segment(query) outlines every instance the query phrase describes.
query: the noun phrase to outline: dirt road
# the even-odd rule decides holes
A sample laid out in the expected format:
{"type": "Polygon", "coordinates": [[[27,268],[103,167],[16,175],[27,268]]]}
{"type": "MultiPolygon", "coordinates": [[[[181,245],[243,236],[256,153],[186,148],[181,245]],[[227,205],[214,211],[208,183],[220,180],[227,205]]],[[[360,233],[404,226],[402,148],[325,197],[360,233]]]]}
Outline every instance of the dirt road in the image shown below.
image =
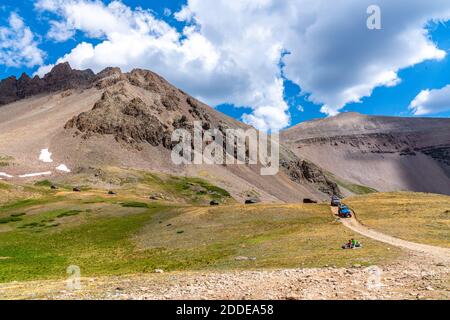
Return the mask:
{"type": "MultiPolygon", "coordinates": [[[[428,245],[416,243],[404,240],[387,235],[369,228],[365,226],[360,222],[356,219],[355,214],[352,218],[348,219],[340,219],[343,225],[355,232],[356,232],[366,237],[398,247],[404,249],[424,254],[435,259],[444,261],[448,263],[450,260],[450,249],[444,248],[428,245]]],[[[336,217],[338,213],[338,207],[332,207],[332,212],[336,217]]]]}

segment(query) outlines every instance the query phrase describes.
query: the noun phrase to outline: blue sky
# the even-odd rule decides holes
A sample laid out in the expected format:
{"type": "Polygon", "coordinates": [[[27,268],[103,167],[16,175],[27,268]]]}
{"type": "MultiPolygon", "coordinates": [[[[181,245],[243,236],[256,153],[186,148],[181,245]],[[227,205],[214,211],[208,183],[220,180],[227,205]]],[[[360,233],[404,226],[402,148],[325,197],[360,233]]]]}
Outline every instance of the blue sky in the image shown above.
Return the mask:
{"type": "Polygon", "coordinates": [[[281,129],[303,121],[349,111],[380,115],[450,117],[450,70],[450,30],[448,1],[432,0],[424,10],[423,1],[396,1],[408,5],[409,11],[380,0],[382,30],[367,31],[364,24],[367,17],[363,0],[356,6],[350,1],[340,0],[337,8],[320,7],[309,0],[293,1],[300,4],[297,15],[290,15],[292,8],[267,0],[256,6],[224,1],[124,0],[120,2],[81,0],[3,0],[0,6],[0,28],[7,37],[0,49],[0,67],[1,79],[11,75],[20,76],[21,72],[45,74],[56,62],[69,61],[74,68],[91,68],[96,72],[108,65],[118,65],[125,71],[137,67],[144,67],[159,73],[179,87],[227,114],[262,129],[281,129]],[[14,41],[19,42],[25,29],[32,33],[32,41],[25,46],[15,47],[14,41]],[[12,13],[22,21],[24,25],[13,29],[11,22],[12,13]],[[8,54],[20,56],[15,63],[8,62],[8,54]],[[76,12],[82,5],[89,5],[85,11],[76,12]],[[30,49],[33,59],[24,55],[30,49]],[[353,20],[348,17],[350,12],[355,12],[353,20]],[[142,22],[151,27],[142,29],[142,22]],[[52,31],[51,27],[55,22],[58,26],[52,31]]]}

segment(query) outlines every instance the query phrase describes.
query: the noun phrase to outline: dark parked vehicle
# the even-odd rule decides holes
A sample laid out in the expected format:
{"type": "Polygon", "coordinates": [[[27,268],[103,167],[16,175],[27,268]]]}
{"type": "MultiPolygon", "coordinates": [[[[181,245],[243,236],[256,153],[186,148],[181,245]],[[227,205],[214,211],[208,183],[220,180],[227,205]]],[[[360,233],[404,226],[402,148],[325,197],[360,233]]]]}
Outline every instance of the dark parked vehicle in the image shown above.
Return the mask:
{"type": "Polygon", "coordinates": [[[334,207],[340,206],[341,203],[340,198],[334,195],[331,200],[331,206],[335,206],[334,207]]]}
{"type": "Polygon", "coordinates": [[[261,202],[258,198],[250,198],[246,200],[245,199],[245,204],[255,204],[261,202]]]}

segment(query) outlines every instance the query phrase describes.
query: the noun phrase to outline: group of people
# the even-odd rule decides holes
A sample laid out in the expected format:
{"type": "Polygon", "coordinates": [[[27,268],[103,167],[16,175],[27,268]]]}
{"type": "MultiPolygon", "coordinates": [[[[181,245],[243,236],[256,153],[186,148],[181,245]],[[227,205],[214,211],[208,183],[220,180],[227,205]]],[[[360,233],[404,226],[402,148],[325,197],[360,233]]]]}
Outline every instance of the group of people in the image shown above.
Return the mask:
{"type": "Polygon", "coordinates": [[[361,244],[356,240],[352,238],[353,239],[348,240],[348,241],[345,245],[346,248],[352,248],[350,249],[361,247],[361,244]]]}

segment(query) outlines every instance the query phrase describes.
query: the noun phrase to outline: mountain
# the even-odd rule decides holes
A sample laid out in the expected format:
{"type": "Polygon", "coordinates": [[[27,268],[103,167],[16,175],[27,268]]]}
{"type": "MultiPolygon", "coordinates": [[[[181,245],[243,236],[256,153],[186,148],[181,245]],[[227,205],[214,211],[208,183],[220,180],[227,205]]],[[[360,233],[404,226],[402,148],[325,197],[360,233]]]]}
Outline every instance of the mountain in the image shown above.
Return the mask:
{"type": "Polygon", "coordinates": [[[298,156],[309,160],[332,174],[338,181],[343,180],[340,186],[343,190],[348,183],[367,186],[380,191],[409,190],[446,194],[450,194],[450,119],[442,118],[412,118],[377,116],[368,116],[355,113],[343,113],[337,116],[323,119],[304,122],[283,132],[281,140],[288,147],[298,156]]]}
{"type": "Polygon", "coordinates": [[[289,149],[281,146],[281,170],[276,176],[261,176],[257,165],[175,165],[171,160],[172,143],[171,136],[173,131],[180,128],[192,130],[193,121],[202,121],[203,131],[214,127],[222,131],[229,129],[246,129],[250,127],[215,110],[173,86],[160,76],[150,71],[137,69],[125,74],[119,68],[108,68],[95,75],[91,70],[80,71],[72,69],[68,63],[55,66],[44,78],[23,76],[18,79],[13,77],[0,81],[0,156],[12,159],[7,167],[1,168],[4,178],[14,180],[23,174],[52,172],[51,179],[64,179],[68,175],[54,170],[61,163],[72,171],[70,175],[82,176],[91,184],[115,184],[114,179],[105,177],[106,168],[115,167],[167,173],[183,176],[200,176],[227,190],[239,201],[249,196],[257,196],[266,201],[299,202],[304,198],[325,199],[334,193],[339,193],[337,184],[317,166],[309,161],[298,157],[289,149]],[[38,158],[43,149],[50,153],[53,162],[44,162],[38,158]]]}
{"type": "Polygon", "coordinates": [[[24,72],[18,80],[16,77],[10,77],[5,79],[0,82],[0,106],[20,100],[24,98],[40,94],[53,92],[75,88],[80,88],[89,86],[96,77],[93,71],[89,69],[82,71],[72,69],[68,63],[64,63],[56,65],[51,72],[45,75],[42,79],[37,76],[31,78],[24,72]]]}
{"type": "Polygon", "coordinates": [[[119,68],[108,68],[96,74],[90,70],[73,70],[67,62],[56,66],[42,78],[23,75],[18,79],[11,77],[0,81],[0,165],[0,178],[15,180],[19,175],[52,171],[53,179],[64,179],[66,174],[53,169],[61,163],[71,169],[71,175],[83,176],[91,184],[115,184],[114,179],[105,178],[99,173],[111,167],[168,173],[183,176],[200,176],[227,190],[239,201],[249,196],[258,196],[265,201],[299,202],[305,198],[326,199],[332,194],[348,194],[378,191],[408,190],[450,194],[450,119],[384,117],[347,113],[324,119],[304,122],[281,133],[280,153],[280,172],[274,176],[261,176],[259,165],[174,165],[171,159],[172,144],[171,137],[174,130],[182,128],[192,132],[194,121],[201,121],[203,133],[212,127],[224,132],[228,129],[246,129],[250,127],[217,111],[175,87],[154,72],[138,69],[125,74],[119,68]],[[39,161],[39,155],[45,149],[52,153],[53,163],[39,161]],[[11,159],[6,166],[2,159],[11,159]]]}

